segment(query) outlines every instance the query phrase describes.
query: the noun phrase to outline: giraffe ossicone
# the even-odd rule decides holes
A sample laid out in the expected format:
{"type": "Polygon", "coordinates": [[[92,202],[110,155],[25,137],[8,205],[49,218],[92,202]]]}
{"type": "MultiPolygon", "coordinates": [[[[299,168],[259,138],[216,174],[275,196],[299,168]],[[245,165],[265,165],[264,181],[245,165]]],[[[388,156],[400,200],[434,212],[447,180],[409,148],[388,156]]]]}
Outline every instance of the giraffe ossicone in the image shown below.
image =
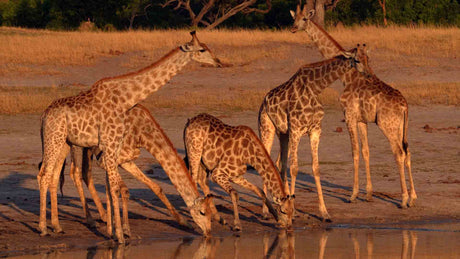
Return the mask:
{"type": "MultiPolygon", "coordinates": [[[[353,193],[350,198],[351,202],[355,200],[359,192],[359,139],[361,139],[361,149],[365,164],[367,181],[366,188],[366,200],[371,201],[373,190],[371,181],[369,161],[369,151],[367,133],[367,123],[375,122],[389,141],[393,153],[399,170],[402,197],[401,202],[401,207],[414,206],[417,197],[411,171],[411,154],[409,150],[407,137],[408,127],[408,103],[401,93],[378,78],[369,66],[367,45],[358,46],[358,57],[363,65],[368,68],[368,74],[364,75],[353,69],[344,74],[340,78],[345,88],[339,99],[345,115],[345,119],[350,136],[353,157],[354,175],[353,193]],[[410,195],[406,186],[405,167],[407,169],[410,187],[410,195]]],[[[344,50],[324,29],[311,20],[313,13],[307,13],[306,4],[302,11],[299,4],[295,13],[291,11],[294,21],[291,31],[304,30],[315,44],[322,55],[327,59],[337,55],[344,50]]]]}
{"type": "MultiPolygon", "coordinates": [[[[319,200],[319,210],[324,221],[331,221],[324,202],[320,179],[318,152],[319,141],[321,133],[321,122],[324,115],[323,108],[317,97],[328,86],[350,70],[356,68],[365,73],[365,68],[357,58],[357,48],[349,52],[342,51],[340,56],[320,62],[304,65],[286,82],[268,92],[264,98],[259,113],[259,131],[262,142],[269,153],[271,150],[275,134],[278,136],[280,145],[280,154],[276,163],[280,166],[281,177],[288,188],[287,173],[288,159],[291,177],[290,194],[294,196],[296,178],[298,171],[298,165],[297,152],[300,139],[303,135],[308,134],[310,139],[312,162],[312,167],[319,200]]],[[[267,209],[264,207],[264,215],[267,209]]]]}

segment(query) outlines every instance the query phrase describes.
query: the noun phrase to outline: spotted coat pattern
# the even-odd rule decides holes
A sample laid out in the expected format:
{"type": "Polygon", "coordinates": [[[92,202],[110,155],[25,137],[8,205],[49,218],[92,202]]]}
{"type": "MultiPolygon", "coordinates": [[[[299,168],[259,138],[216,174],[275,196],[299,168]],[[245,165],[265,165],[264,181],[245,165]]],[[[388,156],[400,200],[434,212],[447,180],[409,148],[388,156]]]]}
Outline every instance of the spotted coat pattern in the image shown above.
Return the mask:
{"type": "Polygon", "coordinates": [[[312,160],[312,167],[318,194],[319,202],[319,209],[324,220],[331,220],[324,203],[320,180],[318,156],[318,148],[321,131],[321,122],[324,115],[323,107],[317,98],[319,94],[334,81],[357,65],[354,55],[343,52],[346,56],[342,55],[328,60],[303,66],[286,82],[268,92],[264,99],[259,112],[259,131],[262,141],[268,152],[270,153],[275,133],[278,135],[280,142],[280,149],[281,153],[278,162],[281,162],[281,176],[287,187],[288,186],[286,174],[287,174],[287,161],[290,156],[289,162],[291,178],[290,194],[294,194],[295,190],[295,183],[298,170],[297,152],[299,140],[304,134],[308,134],[310,139],[312,160]]]}
{"type": "MultiPolygon", "coordinates": [[[[60,99],[53,102],[43,113],[41,119],[41,130],[43,157],[43,164],[37,177],[40,191],[40,218],[39,227],[42,236],[47,234],[46,217],[46,194],[49,187],[51,200],[51,223],[56,232],[62,232],[58,219],[57,204],[57,188],[60,172],[60,167],[69,151],[71,146],[90,147],[98,147],[102,152],[102,166],[106,171],[107,211],[112,212],[112,206],[115,224],[115,234],[119,243],[124,243],[124,239],[119,212],[119,203],[118,198],[122,181],[118,171],[118,157],[125,132],[126,111],[155,91],[159,90],[166,82],[192,60],[218,66],[218,61],[204,44],[200,43],[194,33],[192,41],[172,50],[172,51],[155,63],[139,71],[116,77],[103,79],[95,83],[90,89],[75,96],[60,99]]],[[[112,237],[112,214],[107,212],[107,232],[112,237]]]]}
{"type": "MultiPolygon", "coordinates": [[[[206,181],[207,176],[206,171],[210,173],[210,178],[231,195],[234,208],[235,220],[234,224],[236,230],[241,230],[237,207],[238,195],[231,185],[231,182],[253,191],[260,197],[269,208],[271,212],[281,225],[289,228],[292,223],[293,199],[285,189],[283,185],[278,171],[269,156],[261,142],[250,128],[246,126],[228,126],[218,119],[208,114],[200,114],[189,120],[184,130],[184,138],[191,175],[200,186],[205,194],[209,193],[210,191],[206,181]],[[278,210],[273,209],[270,203],[262,190],[248,181],[243,176],[246,171],[246,167],[248,164],[253,166],[261,176],[265,187],[269,190],[273,197],[274,202],[279,206],[278,210]]],[[[214,215],[217,220],[221,220],[216,211],[214,207],[214,215]]]]}
{"type": "MultiPolygon", "coordinates": [[[[353,69],[341,76],[341,80],[345,88],[340,98],[340,102],[343,109],[351,142],[354,165],[354,179],[353,192],[349,201],[354,201],[359,193],[359,147],[358,132],[361,143],[362,154],[365,162],[367,183],[366,188],[366,197],[368,201],[372,200],[372,194],[373,190],[371,181],[369,161],[369,151],[367,133],[367,124],[372,121],[378,125],[390,143],[399,171],[402,196],[401,207],[413,206],[417,197],[412,177],[410,153],[408,146],[407,134],[408,130],[408,103],[401,93],[378,78],[368,66],[369,62],[365,45],[358,47],[358,55],[368,68],[370,75],[364,75],[353,69]],[[405,167],[407,168],[410,186],[410,197],[407,190],[405,175],[405,167]]],[[[299,5],[296,12],[291,11],[294,21],[291,31],[305,30],[311,39],[325,58],[329,58],[337,55],[344,50],[324,29],[311,20],[314,15],[314,10],[307,14],[306,5],[302,11],[299,5]]]]}

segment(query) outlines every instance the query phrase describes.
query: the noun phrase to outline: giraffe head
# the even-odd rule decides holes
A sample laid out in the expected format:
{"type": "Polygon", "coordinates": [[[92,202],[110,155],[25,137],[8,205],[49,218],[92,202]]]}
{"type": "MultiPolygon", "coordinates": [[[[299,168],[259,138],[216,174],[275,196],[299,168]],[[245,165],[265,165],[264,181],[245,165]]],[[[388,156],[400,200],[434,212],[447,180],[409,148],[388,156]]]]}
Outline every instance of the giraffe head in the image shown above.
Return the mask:
{"type": "Polygon", "coordinates": [[[277,206],[278,215],[278,222],[280,226],[280,227],[284,228],[288,228],[288,229],[292,227],[292,219],[294,211],[294,203],[295,195],[287,195],[287,196],[280,199],[278,198],[274,198],[274,202],[277,206]]]}
{"type": "Polygon", "coordinates": [[[360,46],[358,43],[358,48],[355,48],[349,51],[342,51],[340,55],[338,57],[344,58],[350,61],[350,66],[353,67],[359,72],[364,75],[368,76],[372,74],[372,70],[371,69],[368,65],[367,59],[367,55],[365,53],[365,49],[363,49],[359,50],[360,46]]]}
{"type": "Polygon", "coordinates": [[[211,231],[211,215],[210,204],[212,201],[212,197],[213,196],[209,195],[205,197],[200,197],[196,199],[190,209],[190,213],[194,221],[200,228],[205,236],[209,236],[211,231]]]}
{"type": "Polygon", "coordinates": [[[294,20],[294,23],[290,31],[294,33],[300,30],[305,30],[307,26],[308,21],[311,21],[311,19],[315,14],[315,10],[311,10],[307,12],[307,5],[305,4],[302,10],[299,4],[297,7],[296,11],[290,10],[290,13],[294,20]]]}
{"type": "Polygon", "coordinates": [[[222,67],[223,65],[221,62],[211,51],[204,43],[200,43],[196,35],[195,31],[189,32],[192,36],[192,40],[184,45],[180,46],[180,49],[184,52],[189,52],[191,56],[192,60],[209,65],[216,67],[222,67]]]}
{"type": "Polygon", "coordinates": [[[369,59],[368,55],[369,51],[367,48],[366,44],[361,44],[363,45],[357,44],[357,58],[365,69],[366,70],[366,74],[370,75],[374,73],[373,72],[369,65],[369,59]]]}

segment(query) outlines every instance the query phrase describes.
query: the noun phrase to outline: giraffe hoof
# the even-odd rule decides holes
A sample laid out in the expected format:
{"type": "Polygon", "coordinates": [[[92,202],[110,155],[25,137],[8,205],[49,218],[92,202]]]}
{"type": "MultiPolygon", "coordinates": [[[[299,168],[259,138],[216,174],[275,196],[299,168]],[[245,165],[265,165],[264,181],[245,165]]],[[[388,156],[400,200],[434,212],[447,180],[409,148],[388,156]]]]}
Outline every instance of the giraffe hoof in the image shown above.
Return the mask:
{"type": "Polygon", "coordinates": [[[270,217],[268,213],[263,213],[262,215],[262,219],[265,220],[269,220],[270,217]]]}
{"type": "Polygon", "coordinates": [[[366,197],[366,202],[373,202],[373,198],[371,195],[370,197],[366,197]]]}
{"type": "Polygon", "coordinates": [[[323,218],[323,220],[322,221],[327,223],[331,223],[333,221],[329,218],[323,218]]]}
{"type": "Polygon", "coordinates": [[[41,237],[48,236],[50,236],[50,234],[46,231],[42,231],[40,234],[41,237]]]}
{"type": "Polygon", "coordinates": [[[232,231],[237,232],[241,232],[242,230],[241,226],[237,225],[235,225],[232,229],[232,231]]]}
{"type": "Polygon", "coordinates": [[[349,199],[348,202],[349,203],[355,203],[356,201],[356,197],[353,197],[349,199]]]}
{"type": "Polygon", "coordinates": [[[56,233],[64,233],[64,232],[61,227],[56,227],[58,228],[54,228],[53,232],[56,233]]]}
{"type": "Polygon", "coordinates": [[[227,226],[227,222],[222,218],[220,218],[219,221],[220,224],[225,226],[226,224],[227,226]]]}

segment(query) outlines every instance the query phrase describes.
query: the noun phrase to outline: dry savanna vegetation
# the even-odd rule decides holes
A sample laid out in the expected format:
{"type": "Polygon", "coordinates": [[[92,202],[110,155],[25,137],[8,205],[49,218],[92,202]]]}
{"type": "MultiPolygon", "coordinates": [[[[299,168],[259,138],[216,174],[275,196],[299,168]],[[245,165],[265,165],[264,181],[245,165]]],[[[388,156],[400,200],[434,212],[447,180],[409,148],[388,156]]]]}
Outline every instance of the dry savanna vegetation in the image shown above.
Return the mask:
{"type": "MultiPolygon", "coordinates": [[[[67,32],[0,27],[0,77],[13,74],[34,73],[50,75],[63,73],[53,68],[61,66],[89,66],[95,63],[101,58],[126,53],[143,53],[139,55],[132,55],[123,66],[134,69],[141,67],[160,57],[170,49],[190,39],[186,30],[165,30],[118,32],[67,32]]],[[[459,52],[460,33],[458,28],[420,27],[391,27],[383,28],[371,26],[345,28],[334,28],[329,31],[345,48],[353,48],[358,34],[360,43],[367,43],[371,50],[370,57],[384,62],[398,60],[398,64],[410,66],[424,65],[441,66],[439,58],[457,59],[459,52]],[[375,48],[380,51],[374,53],[375,48]]],[[[288,31],[236,30],[199,31],[199,37],[205,40],[224,62],[241,66],[262,60],[275,61],[289,61],[292,46],[296,44],[305,44],[310,41],[305,33],[292,34],[288,31]]],[[[212,109],[233,109],[240,110],[257,109],[267,89],[247,87],[243,89],[219,90],[226,94],[216,94],[202,99],[201,92],[189,92],[165,98],[160,95],[151,96],[146,102],[147,106],[168,108],[194,105],[212,109]]],[[[45,87],[14,87],[2,86],[0,90],[0,113],[6,114],[25,113],[34,113],[43,111],[54,99],[75,94],[87,88],[70,86],[66,87],[49,86],[45,87]]],[[[412,105],[428,105],[437,104],[458,106],[460,102],[460,83],[413,82],[403,84],[397,83],[391,85],[400,90],[412,105]]],[[[326,89],[321,96],[321,101],[326,105],[338,107],[337,100],[339,93],[333,89],[326,89]]],[[[302,60],[292,60],[292,62],[302,64],[302,60]]]]}

